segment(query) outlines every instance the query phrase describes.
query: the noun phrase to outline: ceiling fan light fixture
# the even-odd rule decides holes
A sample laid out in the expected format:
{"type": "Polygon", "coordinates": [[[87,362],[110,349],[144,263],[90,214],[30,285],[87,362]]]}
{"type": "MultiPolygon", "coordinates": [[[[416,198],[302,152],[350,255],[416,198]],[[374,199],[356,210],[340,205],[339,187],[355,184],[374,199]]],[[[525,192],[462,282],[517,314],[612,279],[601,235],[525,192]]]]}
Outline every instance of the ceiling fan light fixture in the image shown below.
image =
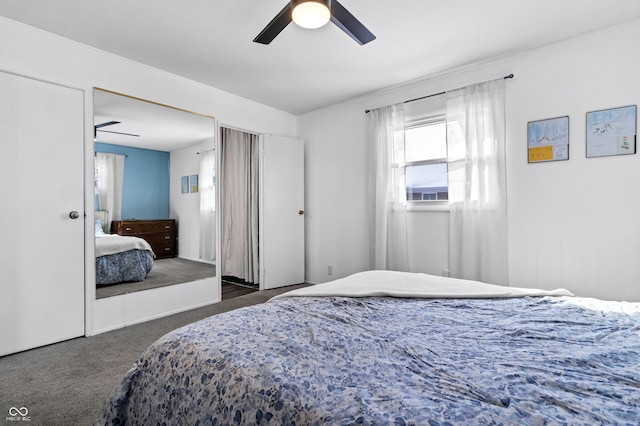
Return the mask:
{"type": "Polygon", "coordinates": [[[328,23],[331,17],[331,13],[329,4],[330,0],[303,0],[295,1],[292,1],[292,21],[302,28],[313,29],[320,28],[328,23]]]}
{"type": "Polygon", "coordinates": [[[298,25],[305,28],[318,28],[330,21],[332,22],[360,45],[366,44],[377,38],[370,31],[337,0],[289,0],[284,7],[254,39],[254,42],[262,44],[269,44],[290,24],[292,20],[298,25]],[[312,22],[304,22],[304,16],[312,16],[312,22]],[[321,19],[316,17],[321,15],[321,19]]]}

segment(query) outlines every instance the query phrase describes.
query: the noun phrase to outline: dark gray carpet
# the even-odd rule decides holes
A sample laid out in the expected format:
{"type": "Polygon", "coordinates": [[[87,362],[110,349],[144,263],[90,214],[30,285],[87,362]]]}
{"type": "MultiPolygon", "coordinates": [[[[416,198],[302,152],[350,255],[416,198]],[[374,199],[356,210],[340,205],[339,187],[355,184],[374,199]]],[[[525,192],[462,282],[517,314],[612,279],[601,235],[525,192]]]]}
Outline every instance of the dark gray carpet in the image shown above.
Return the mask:
{"type": "MultiPolygon", "coordinates": [[[[0,358],[0,421],[4,421],[11,407],[27,407],[30,425],[91,425],[103,404],[139,355],[153,342],[169,331],[209,316],[264,302],[278,294],[301,286],[291,286],[280,289],[256,292],[226,300],[216,304],[87,338],[80,338],[0,358]]],[[[7,420],[5,424],[24,424],[7,420]]]]}
{"type": "Polygon", "coordinates": [[[101,286],[96,289],[96,299],[144,290],[181,283],[193,281],[204,278],[215,276],[215,265],[180,258],[159,259],[155,260],[153,267],[144,281],[101,286]]]}

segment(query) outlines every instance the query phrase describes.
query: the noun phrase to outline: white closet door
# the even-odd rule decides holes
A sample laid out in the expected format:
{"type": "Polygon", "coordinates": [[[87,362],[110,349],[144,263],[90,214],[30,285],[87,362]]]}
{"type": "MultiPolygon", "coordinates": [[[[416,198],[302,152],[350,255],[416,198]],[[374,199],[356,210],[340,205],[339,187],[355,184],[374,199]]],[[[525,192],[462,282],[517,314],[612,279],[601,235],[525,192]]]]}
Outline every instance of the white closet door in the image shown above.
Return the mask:
{"type": "Polygon", "coordinates": [[[260,289],[270,289],[304,282],[305,261],[304,254],[304,143],[297,139],[272,135],[264,135],[261,139],[260,220],[260,289]]]}
{"type": "Polygon", "coordinates": [[[0,184],[2,204],[0,211],[0,271],[2,307],[0,311],[0,356],[84,335],[84,203],[83,167],[84,161],[84,96],[82,91],[15,75],[0,72],[0,184]],[[80,216],[75,220],[69,216],[73,210],[80,216]]]}

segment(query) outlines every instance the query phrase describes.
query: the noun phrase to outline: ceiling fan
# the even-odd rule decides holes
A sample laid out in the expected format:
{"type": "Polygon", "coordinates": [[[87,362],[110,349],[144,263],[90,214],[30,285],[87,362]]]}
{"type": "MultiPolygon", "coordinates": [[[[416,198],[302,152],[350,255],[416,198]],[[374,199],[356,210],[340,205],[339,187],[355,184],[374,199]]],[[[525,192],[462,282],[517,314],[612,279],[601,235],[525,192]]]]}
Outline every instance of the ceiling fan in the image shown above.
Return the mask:
{"type": "Polygon", "coordinates": [[[377,38],[356,18],[336,0],[291,0],[260,33],[253,41],[262,44],[268,44],[292,21],[305,28],[318,28],[324,25],[330,20],[359,44],[363,45],[377,38]]]}
{"type": "Polygon", "coordinates": [[[129,136],[136,137],[140,137],[140,135],[128,133],[112,131],[104,130],[102,130],[102,127],[110,126],[111,125],[119,124],[122,122],[116,121],[109,121],[107,122],[106,122],[94,125],[94,140],[97,136],[97,132],[102,132],[129,136]]]}

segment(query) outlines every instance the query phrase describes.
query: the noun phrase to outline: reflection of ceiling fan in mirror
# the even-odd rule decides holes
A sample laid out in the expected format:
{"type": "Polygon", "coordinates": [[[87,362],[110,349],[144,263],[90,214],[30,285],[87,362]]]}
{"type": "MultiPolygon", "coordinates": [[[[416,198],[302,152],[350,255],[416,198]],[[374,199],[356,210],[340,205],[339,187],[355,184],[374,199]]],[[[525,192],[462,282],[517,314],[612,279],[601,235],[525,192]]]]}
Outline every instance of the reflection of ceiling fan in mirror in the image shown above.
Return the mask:
{"type": "Polygon", "coordinates": [[[93,94],[93,111],[94,141],[102,143],[144,149],[169,152],[214,139],[216,128],[215,120],[212,116],[208,116],[126,95],[120,94],[102,89],[95,88],[93,94]]]}
{"type": "Polygon", "coordinates": [[[112,121],[114,120],[94,125],[94,140],[97,136],[97,132],[102,132],[122,135],[136,137],[140,137],[140,135],[129,133],[106,130],[101,129],[104,127],[122,123],[119,121],[112,121]]]}

